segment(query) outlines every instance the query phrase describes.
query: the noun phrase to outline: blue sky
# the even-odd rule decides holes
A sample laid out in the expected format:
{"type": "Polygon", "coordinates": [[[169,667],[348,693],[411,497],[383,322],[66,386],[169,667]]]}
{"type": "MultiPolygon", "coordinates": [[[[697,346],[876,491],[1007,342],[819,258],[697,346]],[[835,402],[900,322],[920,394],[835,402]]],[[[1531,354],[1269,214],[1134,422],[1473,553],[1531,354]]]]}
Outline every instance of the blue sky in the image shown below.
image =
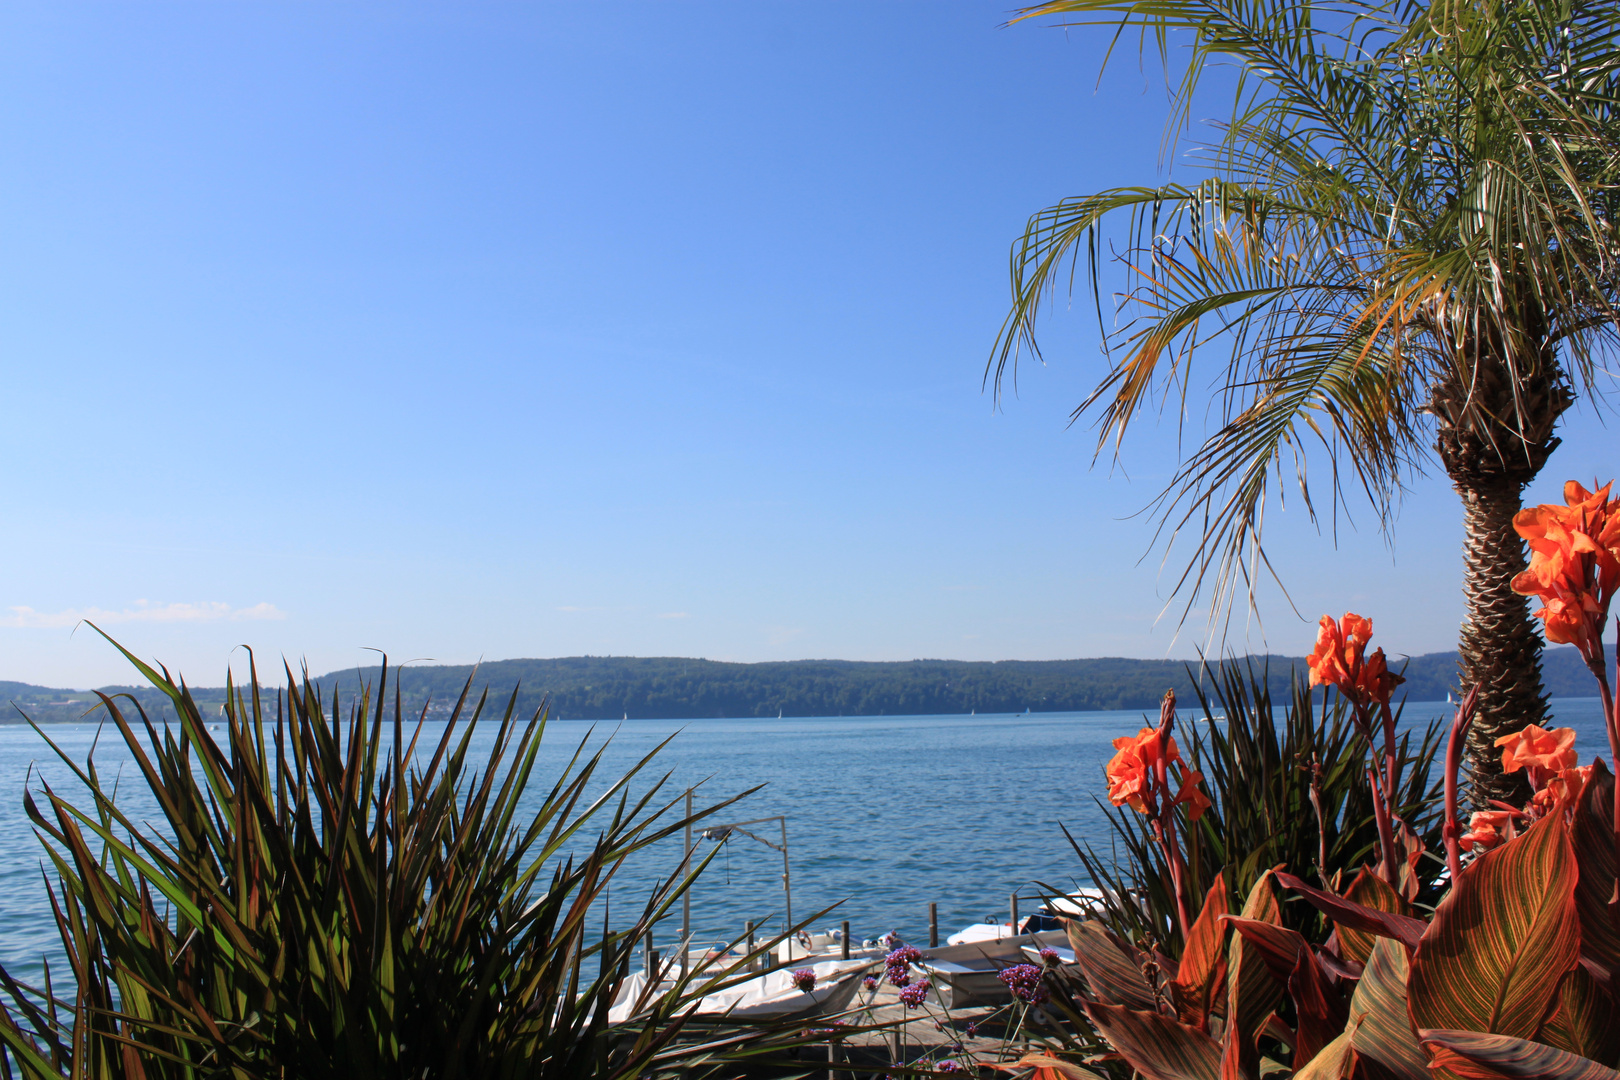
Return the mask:
{"type": "MultiPolygon", "coordinates": [[[[0,677],[71,687],[130,680],[122,660],[75,622],[88,613],[137,652],[214,685],[239,644],[329,671],[386,651],[399,660],[592,654],[875,659],[1190,655],[1201,635],[1159,615],[1173,582],[1136,517],[1174,467],[1175,423],[1143,424],[1118,467],[1091,465],[1092,434],[1065,419],[1100,370],[1095,319],[1081,303],[1046,320],[1047,368],[1028,367],[1000,413],[980,388],[984,362],[1006,306],[1006,249],[1029,213],[1066,195],[1158,178],[1163,86],[1130,59],[1098,83],[1101,38],[1030,25],[1002,29],[1006,8],[977,2],[897,4],[0,4],[0,345],[6,388],[0,436],[0,677]]],[[[1394,653],[1450,648],[1461,612],[1458,504],[1441,479],[1415,484],[1390,547],[1374,529],[1321,536],[1290,509],[1271,518],[1273,548],[1300,610],[1368,613],[1394,653]]],[[[1589,413],[1576,417],[1534,497],[1554,497],[1564,476],[1611,475],[1607,433],[1589,413]]],[[[1273,599],[1235,647],[1304,652],[1314,630],[1273,599]]]]}

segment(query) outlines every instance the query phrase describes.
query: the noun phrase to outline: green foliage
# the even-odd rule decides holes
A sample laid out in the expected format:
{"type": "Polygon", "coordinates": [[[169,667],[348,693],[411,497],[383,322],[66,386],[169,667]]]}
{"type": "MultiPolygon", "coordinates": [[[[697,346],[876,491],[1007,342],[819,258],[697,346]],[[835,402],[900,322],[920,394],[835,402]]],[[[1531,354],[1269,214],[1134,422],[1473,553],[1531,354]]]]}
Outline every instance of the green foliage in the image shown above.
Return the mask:
{"type": "Polygon", "coordinates": [[[1043,303],[1087,277],[1110,356],[1101,380],[1074,414],[1096,409],[1099,453],[1117,451],[1129,425],[1156,404],[1184,418],[1188,390],[1214,373],[1216,422],[1186,457],[1156,503],[1165,542],[1196,536],[1184,576],[1189,610],[1201,586],[1211,585],[1212,617],[1271,568],[1259,546],[1267,504],[1279,483],[1297,486],[1307,516],[1337,507],[1360,489],[1387,526],[1409,478],[1437,446],[1453,479],[1512,475],[1529,454],[1550,452],[1551,429],[1577,389],[1602,390],[1602,359],[1618,342],[1614,254],[1620,242],[1616,29],[1620,6],[1613,2],[1348,0],[1329,5],[1273,0],[1050,0],[1018,15],[1098,28],[1161,59],[1173,92],[1166,151],[1181,139],[1208,71],[1222,69],[1234,93],[1202,151],[1176,164],[1177,182],[1137,184],[1070,198],[1033,215],[1011,251],[1012,304],[988,365],[998,387],[1023,350],[1039,356],[1034,325],[1043,303]],[[1104,291],[1119,298],[1116,313],[1104,312],[1104,291]]]}
{"type": "Polygon", "coordinates": [[[275,1078],[456,1077],[626,1077],[756,1052],[769,1032],[684,1032],[679,1010],[695,995],[725,985],[732,971],[695,972],[633,1025],[609,1026],[606,1016],[637,943],[702,870],[665,881],[612,931],[587,919],[623,863],[685,824],[660,795],[666,775],[631,793],[653,753],[617,779],[598,776],[602,753],[582,743],[548,790],[530,785],[545,726],[544,710],[521,722],[510,699],[498,716],[491,755],[469,760],[474,731],[496,710],[466,682],[438,740],[405,721],[397,693],[387,710],[388,668],[348,704],[287,670],[287,692],[268,700],[256,676],[229,691],[225,742],[216,743],[187,687],[129,657],[176,711],[178,724],[159,727],[127,700],[102,703],[162,811],[159,829],[129,819],[90,761],[74,770],[91,795],[86,808],[45,787],[43,804],[25,801],[56,875],[52,898],[74,988],[26,988],[0,972],[12,1003],[0,1015],[0,1075],[27,1077],[275,1078]]]}
{"type": "MultiPolygon", "coordinates": [[[[1202,719],[1178,724],[1177,738],[1191,767],[1203,773],[1214,805],[1195,823],[1188,823],[1184,806],[1176,814],[1188,865],[1187,896],[1196,903],[1222,874],[1229,910],[1235,910],[1268,869],[1282,864],[1313,875],[1326,885],[1346,887],[1364,862],[1375,860],[1377,839],[1372,793],[1365,772],[1367,746],[1356,733],[1342,701],[1315,703],[1309,689],[1296,682],[1284,707],[1275,708],[1266,674],[1238,661],[1215,665],[1210,694],[1198,696],[1202,719]],[[1312,800],[1312,761],[1322,766],[1316,786],[1321,818],[1312,800]]],[[[1182,949],[1169,868],[1143,814],[1097,800],[1109,819],[1112,834],[1108,851],[1069,836],[1093,882],[1111,896],[1109,925],[1131,940],[1152,940],[1179,956],[1182,949]]],[[[1438,720],[1401,736],[1397,758],[1403,782],[1396,809],[1430,852],[1440,849],[1439,795],[1442,781],[1432,768],[1441,743],[1441,726],[1438,720]]],[[[1319,940],[1328,933],[1307,907],[1287,905],[1284,923],[1319,940]]],[[[1442,862],[1426,856],[1417,862],[1418,900],[1432,901],[1442,862]]]]}

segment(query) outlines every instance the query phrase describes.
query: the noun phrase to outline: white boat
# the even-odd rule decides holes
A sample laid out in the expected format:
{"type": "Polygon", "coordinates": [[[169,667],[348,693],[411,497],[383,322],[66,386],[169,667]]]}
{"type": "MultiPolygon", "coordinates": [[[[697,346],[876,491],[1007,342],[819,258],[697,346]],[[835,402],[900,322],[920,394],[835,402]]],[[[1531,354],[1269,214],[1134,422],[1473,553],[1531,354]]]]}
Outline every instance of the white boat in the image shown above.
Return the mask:
{"type": "Polygon", "coordinates": [[[998,977],[1000,971],[1010,966],[1026,962],[1025,947],[1034,949],[1064,947],[1068,944],[1066,930],[1055,929],[967,941],[926,950],[914,965],[927,973],[935,986],[940,1002],[947,1008],[1004,1003],[1011,1000],[1011,991],[998,977]]]}
{"type": "MultiPolygon", "coordinates": [[[[865,974],[877,965],[877,959],[828,960],[805,965],[817,975],[814,989],[805,992],[793,984],[793,970],[784,967],[737,983],[706,996],[681,1011],[683,1015],[700,1020],[731,1020],[772,1021],[839,1013],[848,1010],[865,974]]],[[[610,1024],[627,1023],[648,1010],[654,995],[648,993],[646,972],[637,970],[623,982],[607,1019],[610,1024]]],[[[663,982],[656,992],[667,992],[674,983],[663,982]]],[[[704,978],[700,973],[693,982],[704,978]]]]}

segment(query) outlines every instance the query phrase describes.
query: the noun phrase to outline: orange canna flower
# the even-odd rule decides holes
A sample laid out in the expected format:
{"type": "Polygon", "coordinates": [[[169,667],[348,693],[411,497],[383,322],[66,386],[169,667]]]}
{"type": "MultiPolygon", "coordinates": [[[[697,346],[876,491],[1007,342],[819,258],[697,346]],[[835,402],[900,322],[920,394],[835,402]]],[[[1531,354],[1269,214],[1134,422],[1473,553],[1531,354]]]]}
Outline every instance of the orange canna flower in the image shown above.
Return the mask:
{"type": "Polygon", "coordinates": [[[1572,480],[1565,485],[1566,505],[1544,504],[1522,510],[1514,518],[1514,527],[1531,549],[1531,566],[1513,578],[1512,587],[1519,594],[1538,596],[1544,605],[1534,615],[1543,620],[1549,641],[1575,644],[1589,662],[1599,654],[1603,625],[1620,580],[1620,502],[1609,499],[1613,482],[1591,492],[1572,480]]]}
{"type": "Polygon", "coordinates": [[[1574,767],[1578,759],[1574,746],[1576,734],[1573,728],[1543,729],[1533,724],[1517,733],[1507,735],[1496,740],[1495,745],[1503,748],[1503,773],[1511,773],[1523,768],[1530,770],[1534,785],[1537,769],[1544,774],[1555,774],[1574,767]]]}
{"type": "MultiPolygon", "coordinates": [[[[1143,727],[1135,737],[1120,737],[1112,740],[1116,753],[1106,766],[1109,799],[1115,806],[1127,804],[1139,812],[1150,813],[1155,807],[1149,803],[1153,800],[1154,769],[1161,758],[1161,742],[1156,728],[1143,727]]],[[[1170,737],[1165,742],[1162,755],[1166,767],[1181,760],[1174,738],[1170,737]]]]}
{"type": "Polygon", "coordinates": [[[1310,672],[1310,686],[1331,685],[1359,705],[1387,704],[1396,686],[1405,679],[1389,671],[1383,651],[1380,647],[1369,656],[1363,654],[1372,634],[1371,620],[1348,612],[1339,623],[1325,615],[1321,618],[1315,647],[1307,659],[1310,672]]]}
{"type": "Polygon", "coordinates": [[[1510,810],[1473,812],[1469,824],[1469,831],[1457,839],[1464,850],[1473,850],[1476,846],[1488,850],[1507,840],[1513,839],[1516,833],[1514,823],[1515,813],[1510,810]]]}
{"type": "Polygon", "coordinates": [[[1561,806],[1571,807],[1580,797],[1590,777],[1592,765],[1565,769],[1547,779],[1546,783],[1532,798],[1532,816],[1538,818],[1552,812],[1561,806]]]}
{"type": "Polygon", "coordinates": [[[1181,787],[1175,802],[1187,804],[1188,822],[1195,822],[1212,806],[1212,802],[1202,788],[1204,779],[1200,771],[1186,770],[1181,777],[1181,787]]]}

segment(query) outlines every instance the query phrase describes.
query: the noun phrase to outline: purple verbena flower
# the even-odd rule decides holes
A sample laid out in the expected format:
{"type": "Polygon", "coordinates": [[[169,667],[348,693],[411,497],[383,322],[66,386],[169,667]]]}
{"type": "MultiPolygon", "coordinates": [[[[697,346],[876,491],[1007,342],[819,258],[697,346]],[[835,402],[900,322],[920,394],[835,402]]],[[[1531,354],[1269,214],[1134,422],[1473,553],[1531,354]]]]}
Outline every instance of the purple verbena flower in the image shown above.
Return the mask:
{"type": "Polygon", "coordinates": [[[879,979],[873,975],[869,975],[863,978],[861,985],[868,992],[875,992],[879,986],[879,979]]]}
{"type": "Polygon", "coordinates": [[[886,965],[892,966],[909,964],[921,958],[923,954],[917,949],[908,945],[899,945],[888,954],[884,961],[886,965]]]}
{"type": "Polygon", "coordinates": [[[793,985],[802,992],[808,993],[814,990],[817,980],[815,972],[809,967],[792,971],[790,978],[793,985]]]}
{"type": "Polygon", "coordinates": [[[970,1037],[977,1037],[978,1027],[977,1022],[970,1022],[965,1026],[966,1034],[970,1037]]]}
{"type": "Polygon", "coordinates": [[[965,1071],[960,1064],[952,1060],[945,1060],[937,1064],[935,1068],[937,1072],[946,1073],[956,1073],[965,1071]]]}
{"type": "Polygon", "coordinates": [[[930,986],[929,979],[920,979],[902,988],[899,993],[899,1000],[909,1009],[915,1009],[921,1007],[924,1002],[930,986]]]}
{"type": "Polygon", "coordinates": [[[1055,949],[1048,947],[1044,947],[1039,950],[1039,955],[1043,962],[1048,965],[1057,965],[1060,961],[1059,956],[1055,949]]]}
{"type": "Polygon", "coordinates": [[[886,974],[888,981],[897,988],[906,988],[912,981],[908,968],[888,968],[886,974]]]}
{"type": "Polygon", "coordinates": [[[1032,964],[1017,964],[1004,969],[998,973],[998,977],[1009,989],[1017,999],[1027,1004],[1039,1004],[1047,1000],[1047,992],[1043,982],[1042,969],[1032,964]]]}

